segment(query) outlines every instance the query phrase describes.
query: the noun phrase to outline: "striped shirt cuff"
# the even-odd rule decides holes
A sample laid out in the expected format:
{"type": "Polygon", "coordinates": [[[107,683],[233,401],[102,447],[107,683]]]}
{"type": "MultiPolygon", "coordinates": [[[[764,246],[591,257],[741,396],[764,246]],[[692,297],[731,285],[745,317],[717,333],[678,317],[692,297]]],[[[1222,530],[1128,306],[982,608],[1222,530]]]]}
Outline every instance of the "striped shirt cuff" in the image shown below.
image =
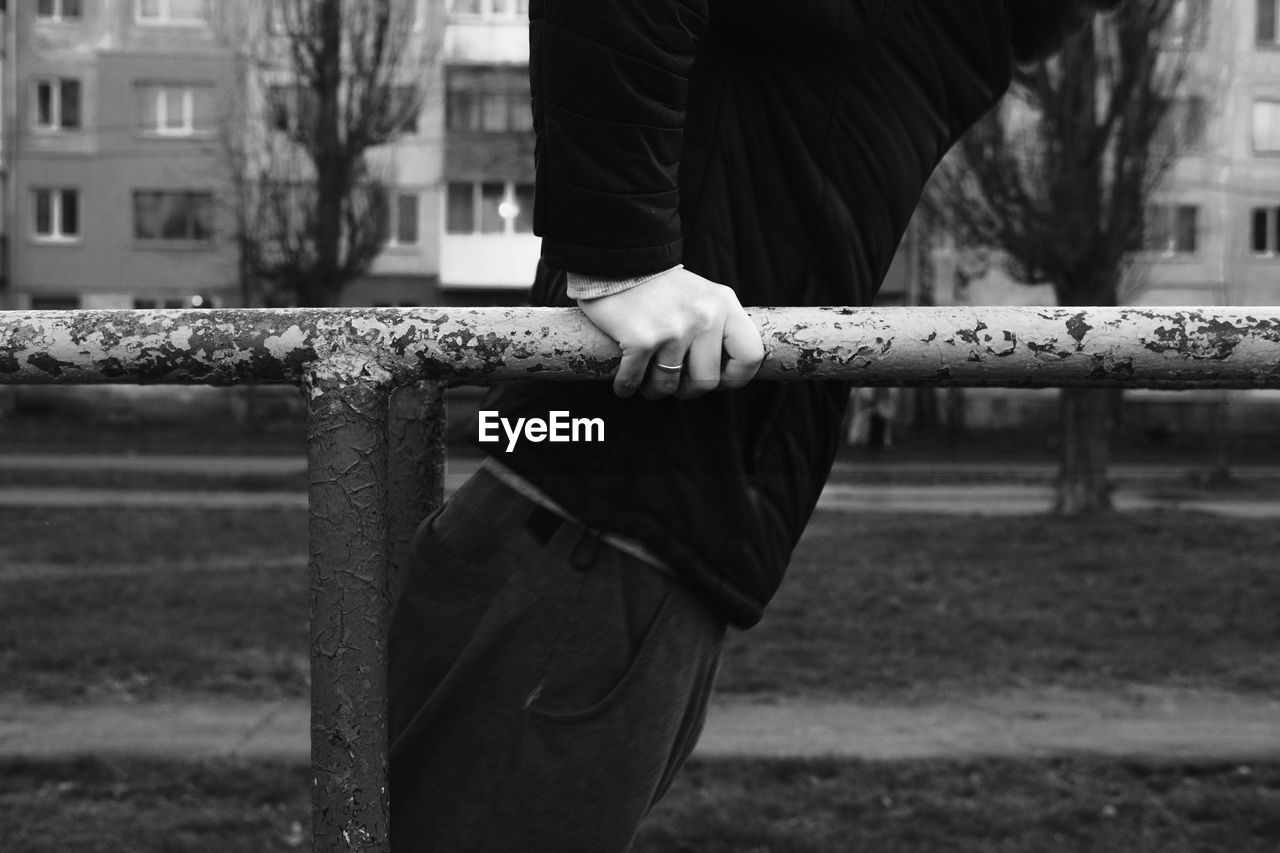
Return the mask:
{"type": "Polygon", "coordinates": [[[567,297],[574,299],[593,299],[620,293],[672,271],[683,267],[680,263],[673,268],[656,273],[623,279],[607,279],[567,272],[567,297]]]}

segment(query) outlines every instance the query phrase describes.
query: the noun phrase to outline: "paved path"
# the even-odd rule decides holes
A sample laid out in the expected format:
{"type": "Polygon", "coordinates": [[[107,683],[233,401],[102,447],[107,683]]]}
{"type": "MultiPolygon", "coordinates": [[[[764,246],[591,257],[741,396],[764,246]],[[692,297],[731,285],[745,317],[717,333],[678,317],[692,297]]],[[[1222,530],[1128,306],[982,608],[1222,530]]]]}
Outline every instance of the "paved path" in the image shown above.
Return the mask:
{"type": "MultiPolygon", "coordinates": [[[[821,497],[818,508],[861,513],[923,512],[964,515],[1027,515],[1048,513],[1053,507],[1052,465],[1045,463],[1014,463],[998,466],[964,463],[923,464],[840,461],[821,497]]],[[[307,509],[305,491],[274,491],[52,487],[27,485],[0,487],[0,507],[57,508],[123,507],[149,509],[307,509]]],[[[0,454],[0,471],[113,471],[201,473],[232,477],[251,473],[288,474],[305,471],[305,460],[290,457],[125,456],[0,454]]],[[[1117,485],[1113,498],[1119,510],[1183,509],[1243,518],[1280,518],[1280,499],[1272,493],[1264,497],[1181,494],[1162,488],[1184,476],[1177,466],[1117,466],[1112,472],[1117,485]]],[[[453,491],[474,471],[479,461],[472,456],[449,460],[445,491],[453,491]]],[[[1252,482],[1280,482],[1280,469],[1258,465],[1243,474],[1252,482]]]]}
{"type": "Polygon", "coordinates": [[[234,456],[187,454],[104,454],[23,452],[19,453],[0,453],[0,471],[119,472],[174,474],[199,474],[234,477],[252,474],[273,475],[286,475],[304,473],[307,469],[306,456],[234,456]]]}
{"type": "MultiPolygon", "coordinates": [[[[877,484],[857,485],[831,482],[825,487],[818,504],[820,509],[866,513],[906,513],[910,512],[992,516],[1041,515],[1051,512],[1056,499],[1053,485],[1007,483],[989,484],[949,484],[911,485],[877,484]]],[[[1133,486],[1120,486],[1112,492],[1114,507],[1121,512],[1160,509],[1187,510],[1241,518],[1280,518],[1280,498],[1186,497],[1133,486]]]]}
{"type": "Polygon", "coordinates": [[[1070,754],[1088,754],[1162,759],[1251,761],[1280,758],[1280,701],[1224,694],[1149,690],[1121,695],[1049,690],[1012,692],[933,705],[904,707],[837,702],[783,700],[775,704],[731,702],[716,705],[699,749],[703,755],[761,755],[775,757],[815,757],[831,755],[876,760],[920,758],[1025,757],[1070,754]]]}
{"type": "MultiPolygon", "coordinates": [[[[223,455],[201,454],[0,452],[0,471],[70,471],[198,474],[233,477],[254,474],[284,476],[306,472],[307,465],[305,455],[223,455]]],[[[898,461],[890,453],[878,458],[838,459],[832,468],[833,481],[885,482],[962,481],[1050,482],[1056,474],[1057,461],[974,461],[950,459],[931,461],[898,461]]],[[[1113,463],[1107,471],[1116,481],[1129,482],[1181,479],[1198,467],[1193,461],[1158,463],[1113,463]]],[[[1232,469],[1244,480],[1280,482],[1280,465],[1242,464],[1232,469]]],[[[471,454],[451,454],[449,461],[450,469],[471,470],[478,460],[471,454]]]]}
{"type": "MultiPolygon", "coordinates": [[[[856,485],[831,483],[824,489],[818,504],[818,509],[864,513],[934,513],[956,515],[1008,516],[1046,514],[1052,510],[1055,492],[1051,486],[1011,484],[856,485]]],[[[0,507],[85,509],[99,507],[147,509],[200,509],[207,510],[280,509],[306,511],[308,505],[306,492],[212,490],[208,491],[63,487],[14,486],[0,488],[0,507]]],[[[1280,518],[1280,500],[1269,498],[1180,497],[1129,489],[1116,489],[1112,500],[1119,511],[1175,509],[1254,519],[1280,518]]],[[[451,492],[462,478],[451,471],[446,491],[451,492]]]]}
{"type": "Polygon", "coordinates": [[[256,510],[279,509],[305,511],[309,505],[306,492],[210,490],[206,491],[153,489],[11,486],[0,488],[0,507],[34,508],[88,509],[97,507],[166,510],[256,510]]]}
{"type": "MultiPolygon", "coordinates": [[[[1089,754],[1156,759],[1254,761],[1280,759],[1280,701],[1226,694],[1151,689],[1122,696],[1065,691],[1014,692],[935,705],[898,707],[833,700],[723,698],[714,702],[697,754],[706,757],[835,757],[877,760],[994,756],[1031,757],[1064,754],[1089,754]]],[[[57,757],[88,753],[183,758],[230,756],[307,760],[309,711],[304,701],[258,702],[223,701],[92,706],[0,703],[0,756],[57,757]]]]}

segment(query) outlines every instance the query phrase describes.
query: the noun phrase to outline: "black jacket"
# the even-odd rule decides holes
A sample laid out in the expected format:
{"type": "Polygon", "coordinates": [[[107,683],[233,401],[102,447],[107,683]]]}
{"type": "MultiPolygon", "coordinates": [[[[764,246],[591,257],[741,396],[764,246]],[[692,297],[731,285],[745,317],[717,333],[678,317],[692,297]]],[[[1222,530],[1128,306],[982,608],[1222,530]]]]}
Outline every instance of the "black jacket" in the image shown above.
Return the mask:
{"type": "MultiPolygon", "coordinates": [[[[559,269],[614,278],[656,272],[678,264],[735,290],[743,305],[870,305],[931,171],[958,136],[995,103],[1008,86],[1012,67],[1004,0],[532,0],[531,69],[537,148],[535,230],[545,238],[533,303],[569,306],[559,269]]],[[[523,443],[501,459],[592,525],[643,540],[741,627],[755,623],[774,592],[829,473],[849,386],[845,383],[760,382],[689,401],[616,398],[608,383],[525,383],[499,387],[486,404],[506,417],[544,417],[553,409],[606,421],[604,445],[523,443]]]]}

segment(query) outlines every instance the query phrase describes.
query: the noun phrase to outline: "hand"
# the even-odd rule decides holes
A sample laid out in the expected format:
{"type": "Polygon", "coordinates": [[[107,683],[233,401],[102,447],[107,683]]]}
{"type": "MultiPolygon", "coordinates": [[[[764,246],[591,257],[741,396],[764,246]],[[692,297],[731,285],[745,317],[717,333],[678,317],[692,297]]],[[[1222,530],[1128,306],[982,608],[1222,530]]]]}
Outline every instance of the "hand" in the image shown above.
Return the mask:
{"type": "Polygon", "coordinates": [[[765,354],[759,330],[741,306],[733,290],[678,267],[627,290],[607,296],[577,300],[581,309],[593,323],[618,343],[623,354],[613,385],[616,394],[627,399],[639,389],[648,400],[673,395],[683,399],[695,397],[719,387],[740,388],[756,375],[765,354]],[[659,369],[658,364],[682,368],[678,371],[659,369]]]}

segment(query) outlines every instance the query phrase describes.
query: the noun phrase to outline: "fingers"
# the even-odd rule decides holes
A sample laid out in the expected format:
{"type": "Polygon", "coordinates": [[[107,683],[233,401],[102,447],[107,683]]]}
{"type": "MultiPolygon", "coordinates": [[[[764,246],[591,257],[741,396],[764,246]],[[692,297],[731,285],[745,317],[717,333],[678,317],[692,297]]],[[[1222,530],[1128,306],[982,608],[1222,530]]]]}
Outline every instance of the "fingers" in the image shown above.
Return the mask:
{"type": "Polygon", "coordinates": [[[646,399],[657,399],[673,395],[681,399],[691,399],[720,387],[737,388],[745,386],[757,373],[764,357],[764,349],[758,329],[742,308],[735,303],[726,313],[723,328],[713,324],[689,340],[669,340],[657,348],[639,347],[625,351],[614,386],[619,396],[630,397],[638,387],[646,399]]]}
{"type": "Polygon", "coordinates": [[[739,309],[728,317],[724,326],[723,347],[726,357],[721,376],[723,386],[730,389],[740,388],[746,385],[757,373],[763,361],[764,349],[760,333],[753,320],[743,310],[739,309]]]}
{"type": "Polygon", "coordinates": [[[649,373],[644,388],[643,395],[650,400],[673,395],[679,387],[685,370],[685,354],[689,344],[683,341],[671,341],[658,348],[649,364],[649,373]]]}
{"type": "Polygon", "coordinates": [[[731,289],[678,267],[629,288],[606,296],[579,299],[577,303],[588,319],[620,346],[622,354],[612,388],[619,397],[629,398],[639,391],[647,398],[694,397],[723,385],[728,388],[741,387],[756,375],[763,357],[763,346],[757,329],[731,289]]]}
{"type": "Polygon", "coordinates": [[[624,348],[621,361],[614,379],[613,388],[616,395],[623,398],[630,398],[644,383],[650,360],[651,351],[643,348],[624,348]]]}
{"type": "Polygon", "coordinates": [[[681,400],[696,397],[715,389],[721,381],[722,333],[718,330],[711,331],[696,338],[691,345],[686,360],[686,369],[681,379],[680,386],[676,394],[681,400]]]}

